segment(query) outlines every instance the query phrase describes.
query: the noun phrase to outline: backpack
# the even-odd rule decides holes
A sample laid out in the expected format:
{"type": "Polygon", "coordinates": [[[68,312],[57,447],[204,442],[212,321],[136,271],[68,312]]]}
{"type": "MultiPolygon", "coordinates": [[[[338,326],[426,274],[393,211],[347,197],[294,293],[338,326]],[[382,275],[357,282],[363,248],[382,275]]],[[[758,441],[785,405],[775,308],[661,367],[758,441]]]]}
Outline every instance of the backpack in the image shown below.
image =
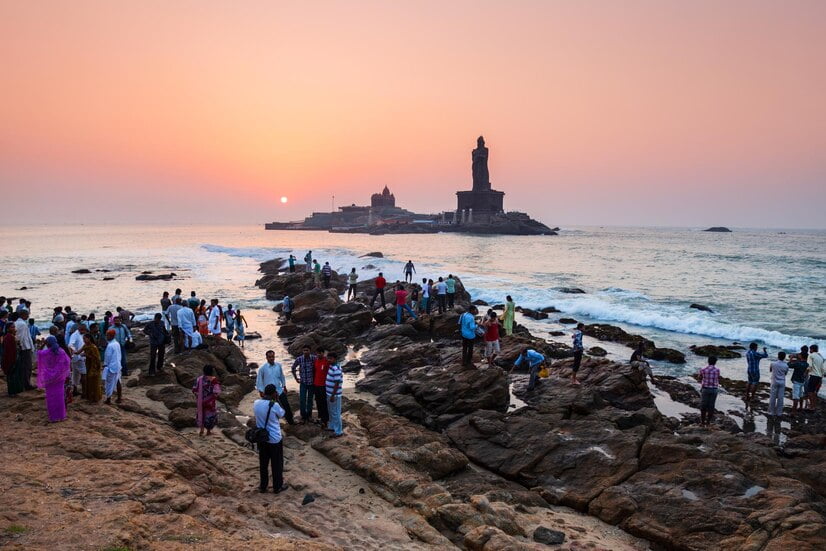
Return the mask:
{"type": "Polygon", "coordinates": [[[245,436],[246,441],[250,444],[250,447],[254,449],[255,445],[261,446],[269,441],[269,434],[267,428],[269,417],[275,401],[271,401],[266,416],[264,428],[250,428],[246,431],[245,436]]]}

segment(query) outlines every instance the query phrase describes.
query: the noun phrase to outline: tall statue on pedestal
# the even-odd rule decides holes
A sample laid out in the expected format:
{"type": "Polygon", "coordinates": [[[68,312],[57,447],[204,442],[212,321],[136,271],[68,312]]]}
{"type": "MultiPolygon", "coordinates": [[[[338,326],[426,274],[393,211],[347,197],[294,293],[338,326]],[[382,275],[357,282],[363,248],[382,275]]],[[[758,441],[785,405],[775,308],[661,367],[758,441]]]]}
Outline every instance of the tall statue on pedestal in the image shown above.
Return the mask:
{"type": "Polygon", "coordinates": [[[488,159],[489,151],[485,144],[483,136],[479,136],[477,140],[477,148],[472,151],[472,165],[473,191],[486,191],[492,189],[489,180],[488,159]]]}

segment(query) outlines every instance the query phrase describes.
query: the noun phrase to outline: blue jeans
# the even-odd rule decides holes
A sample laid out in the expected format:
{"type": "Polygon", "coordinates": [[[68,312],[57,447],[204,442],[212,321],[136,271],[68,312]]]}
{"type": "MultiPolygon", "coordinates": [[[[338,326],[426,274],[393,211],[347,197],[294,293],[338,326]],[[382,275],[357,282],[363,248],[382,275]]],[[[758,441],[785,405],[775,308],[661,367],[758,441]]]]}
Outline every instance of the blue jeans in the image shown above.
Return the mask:
{"type": "Polygon", "coordinates": [[[403,310],[406,310],[415,320],[417,317],[413,310],[406,304],[403,305],[397,305],[396,314],[396,324],[400,324],[402,319],[403,310]]]}
{"type": "Polygon", "coordinates": [[[330,396],[327,397],[328,403],[329,420],[328,427],[337,435],[341,435],[343,432],[341,415],[342,397],[340,396],[335,397],[334,401],[330,402],[330,396]]]}
{"type": "Polygon", "coordinates": [[[310,419],[312,415],[313,405],[314,388],[313,385],[300,383],[300,414],[302,419],[306,421],[310,419]]]}

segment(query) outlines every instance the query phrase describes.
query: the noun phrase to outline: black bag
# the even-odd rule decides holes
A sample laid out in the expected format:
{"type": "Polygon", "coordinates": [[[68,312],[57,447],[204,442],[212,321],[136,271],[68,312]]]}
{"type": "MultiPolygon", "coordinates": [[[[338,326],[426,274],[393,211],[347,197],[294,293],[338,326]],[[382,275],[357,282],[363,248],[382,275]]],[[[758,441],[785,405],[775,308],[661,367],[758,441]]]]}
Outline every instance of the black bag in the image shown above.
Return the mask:
{"type": "Polygon", "coordinates": [[[250,428],[246,431],[245,438],[248,443],[254,448],[256,444],[260,447],[261,444],[266,444],[269,440],[269,435],[267,427],[270,414],[275,401],[271,401],[268,409],[264,428],[250,428]]]}

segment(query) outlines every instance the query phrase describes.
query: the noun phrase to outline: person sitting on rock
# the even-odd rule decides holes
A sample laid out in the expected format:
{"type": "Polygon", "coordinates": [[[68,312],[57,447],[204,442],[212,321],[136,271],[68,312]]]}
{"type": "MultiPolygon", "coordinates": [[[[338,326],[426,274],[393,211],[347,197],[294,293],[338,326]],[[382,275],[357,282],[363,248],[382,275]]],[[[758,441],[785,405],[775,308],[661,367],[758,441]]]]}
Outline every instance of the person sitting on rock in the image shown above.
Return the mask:
{"type": "Polygon", "coordinates": [[[645,359],[644,356],[645,343],[640,343],[635,349],[630,359],[630,363],[633,368],[639,370],[643,370],[646,375],[650,377],[652,382],[655,380],[649,364],[645,359]]]}
{"type": "Polygon", "coordinates": [[[540,383],[538,379],[538,374],[540,367],[544,364],[546,360],[545,356],[533,349],[526,347],[517,358],[511,371],[524,363],[528,364],[530,375],[527,390],[530,391],[534,389],[536,385],[540,383]]]}

